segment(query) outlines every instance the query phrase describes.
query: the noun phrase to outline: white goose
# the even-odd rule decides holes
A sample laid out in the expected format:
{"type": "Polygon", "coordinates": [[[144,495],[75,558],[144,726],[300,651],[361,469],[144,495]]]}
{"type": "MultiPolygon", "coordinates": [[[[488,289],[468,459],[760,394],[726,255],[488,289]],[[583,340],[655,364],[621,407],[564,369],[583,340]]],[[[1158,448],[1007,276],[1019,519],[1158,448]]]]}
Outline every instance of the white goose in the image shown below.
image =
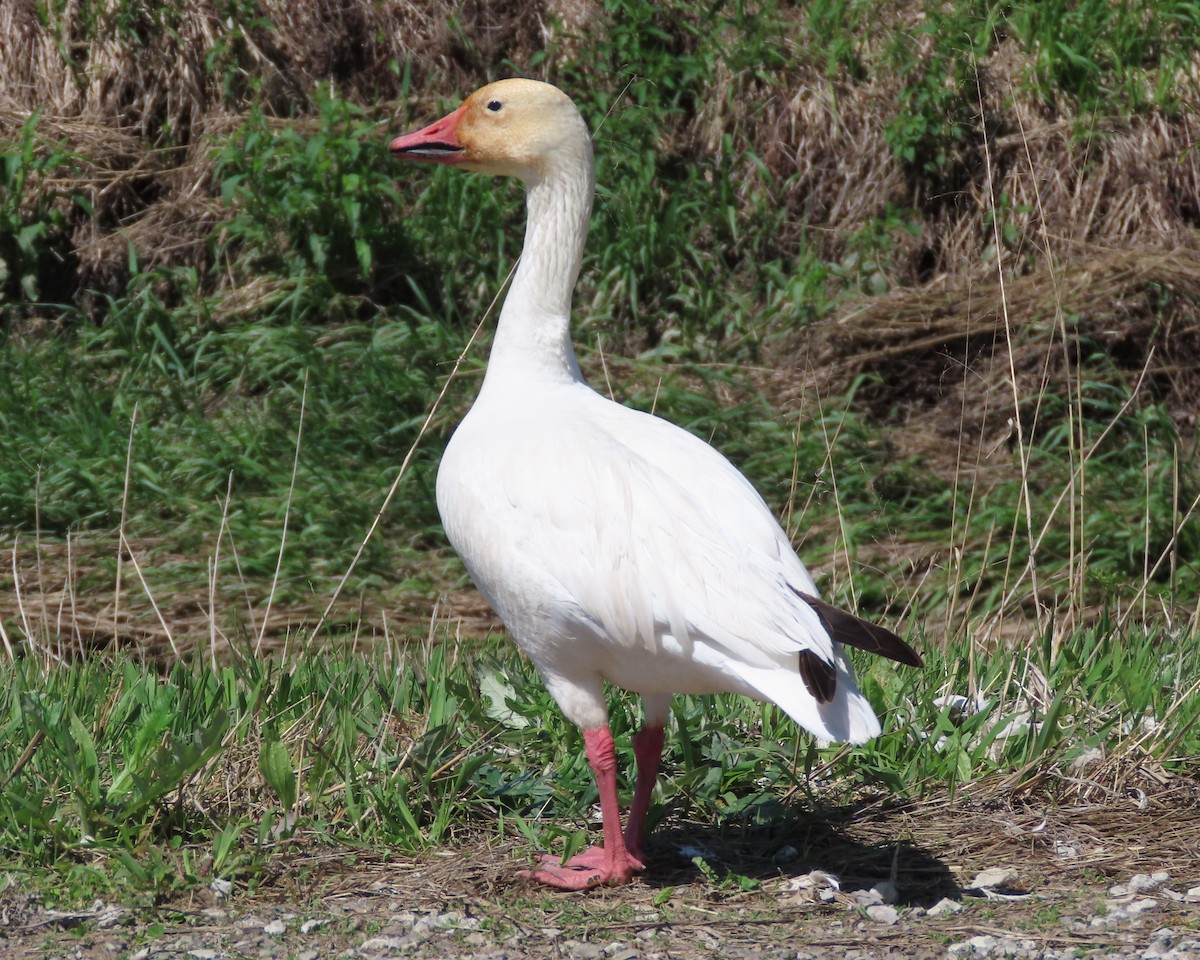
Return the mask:
{"type": "Polygon", "coordinates": [[[540,673],[567,718],[580,726],[600,794],[604,842],[562,864],[549,857],[530,875],[565,890],[628,882],[643,865],[644,824],[661,752],[671,694],[729,691],[774,702],[805,728],[825,740],[861,742],[879,733],[879,721],[857,687],[843,642],[919,667],[921,658],[897,636],[818,600],[816,586],[766,504],[737,469],[709,445],[668,421],[614,403],[585,385],[570,340],[569,310],[587,233],[594,188],[591,139],[572,100],[549,83],[511,78],[482,87],[447,117],[389,144],[394,156],[521,178],[527,189],[528,222],[521,260],[502,310],[482,390],[447,446],[437,477],[437,504],[447,535],[475,583],[540,673]],[[633,740],[638,775],[627,825],[622,833],[616,783],[617,760],[607,718],[604,681],[641,694],[646,724],[633,740]]]}

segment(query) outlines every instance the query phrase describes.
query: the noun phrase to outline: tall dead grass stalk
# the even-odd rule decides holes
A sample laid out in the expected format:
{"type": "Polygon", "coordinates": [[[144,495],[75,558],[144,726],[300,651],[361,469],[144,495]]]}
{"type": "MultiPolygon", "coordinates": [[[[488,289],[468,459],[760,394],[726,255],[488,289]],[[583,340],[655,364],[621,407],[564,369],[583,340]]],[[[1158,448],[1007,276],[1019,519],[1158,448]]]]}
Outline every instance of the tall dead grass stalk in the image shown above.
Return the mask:
{"type": "Polygon", "coordinates": [[[271,611],[280,578],[286,546],[288,527],[299,466],[308,388],[308,374],[306,370],[302,391],[301,403],[295,443],[294,455],[285,505],[276,564],[269,591],[261,628],[255,642],[255,654],[260,654],[266,627],[270,620],[271,611]]]}

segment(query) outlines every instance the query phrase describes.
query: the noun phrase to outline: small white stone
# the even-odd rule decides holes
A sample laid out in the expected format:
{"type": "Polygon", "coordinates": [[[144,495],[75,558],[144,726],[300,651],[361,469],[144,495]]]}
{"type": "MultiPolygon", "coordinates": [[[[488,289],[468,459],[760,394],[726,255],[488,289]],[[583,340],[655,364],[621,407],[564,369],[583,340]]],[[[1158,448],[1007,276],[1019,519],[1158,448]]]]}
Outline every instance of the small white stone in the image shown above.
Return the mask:
{"type": "Polygon", "coordinates": [[[835,890],[840,890],[840,881],[836,876],[820,870],[814,870],[807,874],[790,879],[783,887],[786,892],[797,892],[825,888],[835,890]]]}
{"type": "Polygon", "coordinates": [[[951,714],[957,713],[962,714],[966,711],[970,704],[970,700],[965,696],[957,694],[948,694],[934,699],[933,704],[940,708],[948,708],[951,714]]]}
{"type": "Polygon", "coordinates": [[[1016,871],[1010,868],[989,868],[980,872],[969,885],[969,889],[987,889],[1013,885],[1016,881],[1018,876],[1016,871]]]}
{"type": "Polygon", "coordinates": [[[1194,903],[1200,902],[1200,886],[1194,886],[1188,890],[1184,897],[1185,902],[1194,903]]]}
{"type": "Polygon", "coordinates": [[[262,929],[264,934],[271,937],[277,937],[283,935],[286,931],[286,926],[282,921],[274,920],[264,925],[262,929]]]}
{"type": "Polygon", "coordinates": [[[970,954],[974,954],[982,956],[990,955],[996,947],[997,940],[995,937],[987,935],[979,935],[969,939],[961,944],[954,945],[961,948],[960,952],[970,954]]]}
{"type": "Polygon", "coordinates": [[[1132,893],[1142,893],[1154,890],[1171,878],[1165,871],[1159,871],[1152,875],[1138,874],[1133,876],[1127,884],[1128,891],[1132,893]]]}
{"type": "Polygon", "coordinates": [[[407,949],[411,942],[409,937],[403,937],[386,936],[382,937],[376,937],[366,940],[362,945],[362,949],[375,950],[392,950],[397,951],[407,949]]]}
{"type": "Polygon", "coordinates": [[[889,925],[893,925],[899,921],[899,914],[895,907],[884,904],[876,904],[866,908],[866,912],[869,917],[876,922],[889,925]]]}
{"type": "Polygon", "coordinates": [[[189,950],[187,956],[199,960],[215,960],[217,954],[215,950],[200,948],[189,950]]]}
{"type": "Polygon", "coordinates": [[[949,694],[933,699],[934,705],[947,711],[947,717],[954,725],[959,725],[971,716],[990,708],[991,704],[990,700],[979,695],[973,698],[969,698],[960,694],[949,694]]]}
{"type": "Polygon", "coordinates": [[[300,929],[301,934],[307,935],[316,929],[326,924],[327,921],[323,919],[309,919],[302,922],[300,929]]]}
{"type": "Polygon", "coordinates": [[[942,898],[939,902],[929,908],[927,912],[928,916],[934,917],[946,915],[954,915],[960,913],[964,909],[962,904],[949,898],[942,898]]]}
{"type": "Polygon", "coordinates": [[[210,883],[209,887],[216,897],[220,899],[226,898],[232,893],[233,887],[232,882],[226,879],[214,878],[210,883]]]}
{"type": "Polygon", "coordinates": [[[883,903],[883,897],[875,888],[869,890],[863,889],[852,892],[852,895],[859,904],[865,907],[873,905],[878,905],[883,903]]]}
{"type": "Polygon", "coordinates": [[[1135,901],[1126,907],[1125,910],[1129,916],[1138,916],[1145,913],[1154,911],[1159,909],[1159,904],[1157,900],[1150,898],[1144,898],[1135,901]]]}

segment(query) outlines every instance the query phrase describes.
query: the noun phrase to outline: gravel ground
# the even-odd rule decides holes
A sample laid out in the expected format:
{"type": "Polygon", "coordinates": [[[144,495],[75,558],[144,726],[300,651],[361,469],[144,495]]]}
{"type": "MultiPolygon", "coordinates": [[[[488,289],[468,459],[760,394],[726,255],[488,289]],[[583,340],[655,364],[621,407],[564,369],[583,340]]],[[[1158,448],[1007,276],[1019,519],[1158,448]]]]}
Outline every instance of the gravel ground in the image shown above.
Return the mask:
{"type": "Polygon", "coordinates": [[[299,913],[280,905],[250,909],[211,907],[189,912],[165,911],[166,923],[102,903],[66,918],[30,906],[23,923],[7,927],[8,940],[0,944],[0,955],[17,960],[308,960],[407,957],[425,960],[491,960],[524,957],[590,960],[665,960],[669,958],[723,957],[731,960],[928,957],[1069,960],[1098,951],[1109,957],[1200,960],[1200,888],[1184,894],[1168,881],[1151,890],[1099,900],[1105,912],[1082,911],[1059,914],[1053,903],[1042,900],[1009,902],[970,897],[929,908],[857,903],[855,896],[801,908],[790,905],[775,912],[759,907],[716,912],[714,917],[664,919],[661,911],[648,911],[627,921],[580,930],[548,925],[554,918],[525,904],[511,916],[447,910],[413,912],[394,899],[372,897],[299,913]]]}
{"type": "Polygon", "coordinates": [[[764,847],[764,835],[710,835],[680,827],[659,831],[647,877],[625,888],[570,894],[551,893],[513,877],[529,856],[524,846],[485,842],[415,857],[366,862],[362,851],[313,850],[279,853],[254,896],[216,884],[183,901],[148,908],[98,902],[73,912],[59,912],[13,887],[0,894],[0,957],[4,960],[309,960],[397,958],[424,960],[560,960],[694,960],[698,958],[818,960],[892,958],[1011,958],[1054,960],[1092,956],[1200,960],[1200,814],[1193,796],[1180,795],[1167,803],[1046,811],[921,805],[856,813],[843,825],[824,821],[798,842],[764,847]],[[707,860],[703,869],[688,858],[699,853],[707,860]]]}

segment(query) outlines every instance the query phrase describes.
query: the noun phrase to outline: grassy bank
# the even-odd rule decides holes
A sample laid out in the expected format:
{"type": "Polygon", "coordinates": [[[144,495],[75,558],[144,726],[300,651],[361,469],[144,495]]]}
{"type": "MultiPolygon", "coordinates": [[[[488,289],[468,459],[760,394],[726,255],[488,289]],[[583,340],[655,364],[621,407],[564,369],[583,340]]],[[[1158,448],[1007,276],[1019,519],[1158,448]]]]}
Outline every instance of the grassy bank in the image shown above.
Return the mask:
{"type": "MultiPolygon", "coordinates": [[[[539,680],[506,642],[468,650],[439,628],[424,649],[403,645],[366,657],[338,653],[265,661],[250,654],[225,668],[179,664],[164,673],[124,659],[47,670],[31,657],[4,664],[0,798],[4,883],[34,886],[63,901],[115,895],[153,903],[223,879],[245,893],[259,889],[277,855],[333,849],[410,851],[488,837],[511,838],[558,853],[584,846],[596,796],[577,730],[562,720],[539,680]]],[[[989,650],[967,639],[929,645],[926,670],[904,672],[873,663],[864,687],[886,718],[884,737],[857,748],[815,746],[776,710],[736,697],[679,697],[673,706],[663,775],[650,816],[702,837],[749,831],[767,848],[784,847],[815,813],[870,799],[956,798],[1059,804],[1104,804],[1140,791],[1153,798],[1180,777],[1196,777],[1200,750],[1200,662],[1195,643],[1104,627],[1078,633],[1055,652],[1047,641],[1023,651],[989,650]]],[[[626,703],[613,700],[614,731],[624,752],[640,721],[626,703]]]]}

